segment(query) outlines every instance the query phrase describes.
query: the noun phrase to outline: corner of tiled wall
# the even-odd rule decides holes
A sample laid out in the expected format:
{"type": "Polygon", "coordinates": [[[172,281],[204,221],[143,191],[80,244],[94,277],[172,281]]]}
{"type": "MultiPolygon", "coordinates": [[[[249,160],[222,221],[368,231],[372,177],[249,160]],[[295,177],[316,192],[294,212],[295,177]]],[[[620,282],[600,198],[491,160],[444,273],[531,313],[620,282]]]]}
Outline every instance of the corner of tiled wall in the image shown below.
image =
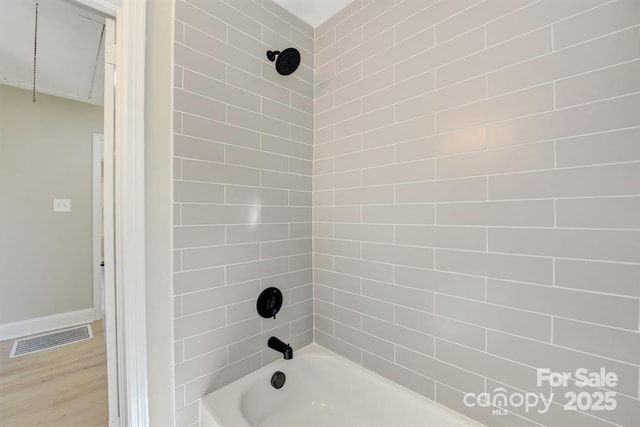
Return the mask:
{"type": "Polygon", "coordinates": [[[639,390],[640,230],[640,83],[639,2],[632,0],[534,1],[358,0],[314,30],[268,0],[176,0],[175,80],[175,301],[176,417],[178,426],[198,425],[199,397],[272,361],[276,355],[265,350],[266,338],[273,333],[300,346],[315,341],[406,387],[490,425],[633,425],[640,417],[639,390]],[[534,372],[539,366],[558,371],[603,367],[618,374],[617,410],[599,414],[562,410],[560,392],[546,415],[514,409],[505,417],[492,416],[490,409],[464,407],[461,396],[468,391],[537,391],[534,372]],[[285,289],[286,310],[276,323],[257,318],[252,310],[258,290],[275,283],[285,289]],[[292,45],[302,50],[303,66],[284,81],[264,57],[265,50],[292,45]]]}
{"type": "Polygon", "coordinates": [[[636,425],[640,419],[639,385],[640,207],[640,1],[496,1],[357,0],[315,31],[315,129],[313,190],[315,338],[318,343],[410,389],[489,425],[636,425]],[[514,407],[505,416],[492,416],[492,408],[466,407],[462,399],[465,392],[490,392],[500,386],[510,391],[551,391],[536,386],[536,368],[547,368],[560,373],[582,367],[593,371],[603,367],[619,376],[615,411],[563,411],[564,389],[556,389],[554,401],[547,415],[514,407]]]}
{"type": "Polygon", "coordinates": [[[181,426],[199,425],[200,397],[275,360],[279,355],[266,347],[268,336],[275,335],[299,348],[313,341],[311,190],[313,127],[313,29],[269,0],[255,2],[246,0],[176,0],[174,111],[174,215],[175,375],[176,425],[181,426]],[[285,77],[278,75],[266,56],[266,50],[281,50],[292,45],[301,50],[302,62],[295,74],[285,77]],[[277,286],[284,292],[284,306],[277,319],[262,319],[256,313],[255,302],[260,290],[269,286],[277,286]]]}

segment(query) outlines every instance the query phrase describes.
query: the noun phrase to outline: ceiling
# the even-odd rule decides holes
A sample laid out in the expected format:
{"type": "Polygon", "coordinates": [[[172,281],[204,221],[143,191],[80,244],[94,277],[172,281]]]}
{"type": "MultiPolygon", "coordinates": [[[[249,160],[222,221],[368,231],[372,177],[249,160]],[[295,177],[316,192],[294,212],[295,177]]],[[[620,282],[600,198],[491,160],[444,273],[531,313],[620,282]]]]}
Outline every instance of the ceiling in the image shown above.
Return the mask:
{"type": "Polygon", "coordinates": [[[275,0],[273,1],[286,9],[307,23],[314,27],[318,26],[327,20],[354,0],[275,0]]]}
{"type": "MultiPolygon", "coordinates": [[[[103,32],[105,19],[96,13],[65,0],[38,0],[38,26],[36,91],[95,104],[103,104],[104,58],[103,32]]],[[[34,48],[35,0],[0,0],[0,83],[31,90],[33,82],[33,58],[34,48]]]]}

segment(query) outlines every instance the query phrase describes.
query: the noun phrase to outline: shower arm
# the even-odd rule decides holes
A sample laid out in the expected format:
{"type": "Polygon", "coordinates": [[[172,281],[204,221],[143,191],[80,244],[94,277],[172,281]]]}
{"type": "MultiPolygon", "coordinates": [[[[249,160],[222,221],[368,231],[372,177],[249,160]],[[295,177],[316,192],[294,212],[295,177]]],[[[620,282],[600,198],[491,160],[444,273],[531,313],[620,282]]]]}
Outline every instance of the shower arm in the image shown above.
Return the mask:
{"type": "Polygon", "coordinates": [[[267,51],[267,58],[272,62],[274,62],[276,60],[276,56],[280,54],[282,52],[278,51],[267,51]]]}

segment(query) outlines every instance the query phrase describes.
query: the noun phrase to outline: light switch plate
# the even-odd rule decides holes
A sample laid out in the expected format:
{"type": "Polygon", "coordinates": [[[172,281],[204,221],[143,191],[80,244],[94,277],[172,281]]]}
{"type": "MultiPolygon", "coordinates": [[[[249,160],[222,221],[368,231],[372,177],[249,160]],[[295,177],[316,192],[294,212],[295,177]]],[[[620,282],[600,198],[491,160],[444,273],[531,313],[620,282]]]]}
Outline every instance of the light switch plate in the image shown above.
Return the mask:
{"type": "Polygon", "coordinates": [[[56,212],[71,212],[71,199],[54,199],[53,202],[53,211],[56,212]]]}

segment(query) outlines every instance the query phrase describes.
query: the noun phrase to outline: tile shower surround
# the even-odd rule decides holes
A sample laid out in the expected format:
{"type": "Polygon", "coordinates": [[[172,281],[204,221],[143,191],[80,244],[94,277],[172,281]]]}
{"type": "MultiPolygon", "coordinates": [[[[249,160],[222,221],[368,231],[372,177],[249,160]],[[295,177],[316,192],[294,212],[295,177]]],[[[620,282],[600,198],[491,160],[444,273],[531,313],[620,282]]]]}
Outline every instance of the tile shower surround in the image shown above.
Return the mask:
{"type": "Polygon", "coordinates": [[[264,348],[271,333],[298,346],[315,341],[406,387],[490,425],[632,426],[640,420],[639,383],[640,341],[640,1],[356,0],[315,31],[268,1],[176,1],[175,184],[176,403],[178,425],[198,424],[198,398],[278,357],[264,348]],[[463,393],[504,389],[549,393],[549,388],[536,386],[536,367],[570,372],[580,367],[618,373],[616,411],[564,411],[560,403],[566,390],[581,391],[574,386],[554,390],[555,398],[547,415],[513,407],[507,416],[492,416],[490,408],[466,408],[463,393]],[[276,321],[260,320],[251,312],[259,289],[274,284],[284,289],[286,314],[276,321]],[[304,66],[287,79],[280,79],[263,56],[268,48],[294,46],[301,50],[304,66]]]}
{"type": "Polygon", "coordinates": [[[628,426],[640,424],[639,380],[640,338],[640,1],[410,1],[355,2],[315,31],[315,126],[313,191],[314,231],[314,335],[317,342],[413,390],[489,425],[628,426]],[[491,408],[465,408],[463,393],[492,391],[499,386],[511,391],[550,392],[535,385],[537,367],[562,372],[605,367],[619,376],[616,411],[571,412],[562,409],[565,389],[555,389],[555,402],[547,415],[512,407],[506,416],[491,416],[491,408]]]}
{"type": "Polygon", "coordinates": [[[199,423],[199,397],[282,357],[265,345],[272,334],[298,349],[313,341],[312,249],[313,63],[313,29],[273,4],[239,0],[225,2],[205,0],[175,1],[174,167],[174,214],[175,378],[176,424],[181,427],[199,423]],[[279,76],[265,56],[266,50],[279,49],[295,45],[301,52],[302,62],[296,74],[286,78],[279,76]],[[262,319],[257,314],[255,304],[260,289],[277,285],[284,293],[283,308],[275,319],[262,319]]]}

